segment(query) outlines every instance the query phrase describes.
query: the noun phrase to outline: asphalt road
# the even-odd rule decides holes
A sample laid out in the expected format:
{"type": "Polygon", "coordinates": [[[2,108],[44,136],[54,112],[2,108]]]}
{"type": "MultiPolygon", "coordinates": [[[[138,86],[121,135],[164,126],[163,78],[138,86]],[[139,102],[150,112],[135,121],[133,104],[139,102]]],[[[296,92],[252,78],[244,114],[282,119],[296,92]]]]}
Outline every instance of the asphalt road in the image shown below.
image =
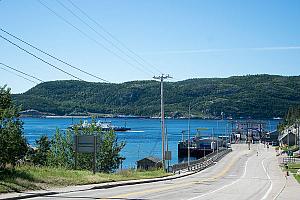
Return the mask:
{"type": "Polygon", "coordinates": [[[36,199],[133,199],[159,199],[163,200],[172,199],[184,199],[188,200],[205,199],[219,199],[242,200],[251,199],[255,200],[260,199],[286,199],[280,196],[285,184],[285,179],[283,174],[279,169],[274,149],[269,149],[260,144],[251,145],[251,150],[248,150],[248,146],[244,144],[237,144],[232,147],[233,151],[212,167],[190,176],[168,181],[127,186],[122,186],[114,188],[93,190],[79,192],[75,192],[49,196],[44,196],[36,199]]]}

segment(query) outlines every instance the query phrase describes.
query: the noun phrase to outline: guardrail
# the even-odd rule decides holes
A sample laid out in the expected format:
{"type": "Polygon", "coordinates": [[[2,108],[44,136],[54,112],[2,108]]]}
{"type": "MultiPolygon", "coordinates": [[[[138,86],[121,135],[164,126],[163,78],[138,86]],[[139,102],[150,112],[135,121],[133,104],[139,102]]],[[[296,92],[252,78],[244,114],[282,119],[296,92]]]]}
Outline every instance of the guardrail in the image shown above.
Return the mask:
{"type": "Polygon", "coordinates": [[[196,171],[194,170],[200,171],[210,166],[215,162],[221,159],[223,156],[232,151],[232,149],[223,149],[216,152],[214,152],[204,157],[197,160],[191,161],[189,166],[187,162],[183,163],[175,164],[172,166],[172,172],[174,173],[179,172],[179,174],[181,170],[196,171]]]}
{"type": "Polygon", "coordinates": [[[284,157],[283,160],[283,164],[291,163],[295,163],[296,161],[297,160],[293,157],[284,157]]]}

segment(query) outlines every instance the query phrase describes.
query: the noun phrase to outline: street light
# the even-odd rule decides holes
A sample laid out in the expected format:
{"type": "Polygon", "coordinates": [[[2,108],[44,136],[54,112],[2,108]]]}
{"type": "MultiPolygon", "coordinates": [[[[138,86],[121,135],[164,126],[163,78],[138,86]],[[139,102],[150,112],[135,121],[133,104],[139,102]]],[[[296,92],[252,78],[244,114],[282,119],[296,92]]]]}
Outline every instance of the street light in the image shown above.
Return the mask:
{"type": "Polygon", "coordinates": [[[191,111],[191,104],[190,102],[189,107],[188,122],[188,167],[190,164],[190,117],[191,113],[190,115],[191,111]]]}
{"type": "Polygon", "coordinates": [[[189,103],[189,107],[188,118],[188,167],[190,164],[190,124],[191,110],[192,108],[201,103],[202,102],[199,102],[197,103],[192,106],[191,107],[191,103],[189,103]]]}

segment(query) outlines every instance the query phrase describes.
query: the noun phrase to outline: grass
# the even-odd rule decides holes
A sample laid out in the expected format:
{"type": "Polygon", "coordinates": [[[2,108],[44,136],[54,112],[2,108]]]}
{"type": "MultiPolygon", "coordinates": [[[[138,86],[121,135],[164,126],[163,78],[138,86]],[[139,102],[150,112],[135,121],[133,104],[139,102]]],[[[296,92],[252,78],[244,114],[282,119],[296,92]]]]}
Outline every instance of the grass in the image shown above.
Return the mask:
{"type": "Polygon", "coordinates": [[[295,179],[299,182],[297,183],[300,183],[300,176],[296,174],[294,174],[295,179]]]}
{"type": "Polygon", "coordinates": [[[288,152],[286,151],[291,150],[293,152],[297,151],[298,149],[299,151],[299,147],[295,145],[293,146],[289,146],[281,147],[281,150],[284,152],[288,152]]]}
{"type": "Polygon", "coordinates": [[[101,183],[121,181],[128,180],[132,180],[153,178],[169,176],[170,174],[165,173],[163,170],[141,171],[131,170],[124,170],[120,172],[107,174],[105,173],[96,173],[94,176],[93,173],[89,171],[73,170],[69,170],[61,168],[41,167],[26,166],[22,166],[15,169],[7,169],[0,171],[0,193],[14,192],[18,192],[28,190],[33,190],[44,189],[54,187],[58,187],[74,185],[79,185],[101,183]]]}

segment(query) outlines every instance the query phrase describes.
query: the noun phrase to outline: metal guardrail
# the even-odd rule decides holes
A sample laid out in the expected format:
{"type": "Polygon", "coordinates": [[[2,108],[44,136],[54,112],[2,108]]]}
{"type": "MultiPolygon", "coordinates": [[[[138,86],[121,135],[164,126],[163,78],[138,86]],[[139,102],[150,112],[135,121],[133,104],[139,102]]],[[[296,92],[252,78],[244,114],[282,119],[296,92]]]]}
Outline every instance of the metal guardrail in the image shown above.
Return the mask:
{"type": "Polygon", "coordinates": [[[297,160],[293,157],[285,157],[284,156],[283,161],[284,164],[291,163],[295,163],[296,161],[297,160]]]}
{"type": "Polygon", "coordinates": [[[232,149],[225,149],[221,150],[217,151],[219,152],[214,152],[204,157],[197,160],[191,161],[189,166],[187,162],[183,163],[175,164],[172,166],[172,172],[174,173],[179,172],[179,174],[181,170],[195,171],[196,170],[200,171],[210,166],[215,162],[221,159],[223,156],[232,151],[232,149]]]}

